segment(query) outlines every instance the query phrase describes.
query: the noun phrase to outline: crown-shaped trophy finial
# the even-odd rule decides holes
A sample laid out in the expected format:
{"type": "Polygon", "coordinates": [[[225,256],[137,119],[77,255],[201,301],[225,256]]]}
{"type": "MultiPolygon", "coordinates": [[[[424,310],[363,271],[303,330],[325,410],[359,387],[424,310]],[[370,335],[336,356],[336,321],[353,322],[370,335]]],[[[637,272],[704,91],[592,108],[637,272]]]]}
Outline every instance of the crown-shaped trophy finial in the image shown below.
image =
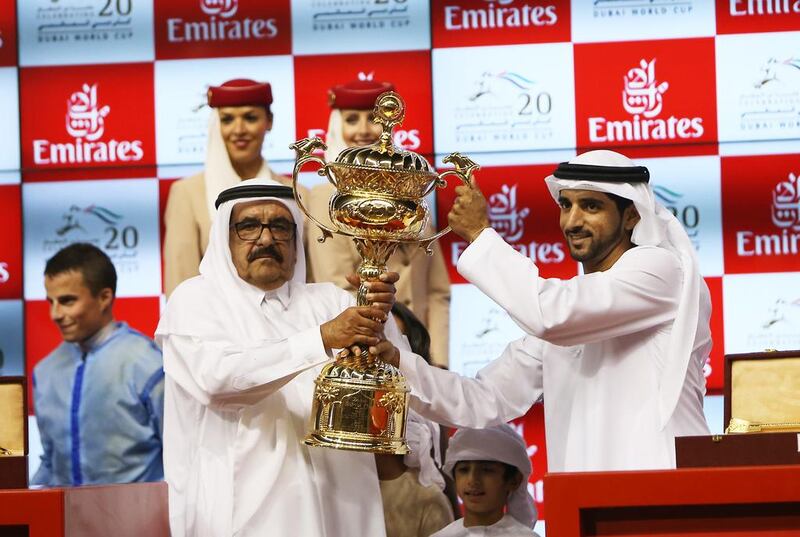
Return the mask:
{"type": "Polygon", "coordinates": [[[400,95],[392,91],[388,91],[380,95],[377,99],[373,109],[373,122],[382,126],[383,130],[379,141],[380,147],[380,151],[384,151],[392,154],[395,150],[392,141],[392,132],[395,126],[402,124],[405,114],[405,104],[400,95]]]}

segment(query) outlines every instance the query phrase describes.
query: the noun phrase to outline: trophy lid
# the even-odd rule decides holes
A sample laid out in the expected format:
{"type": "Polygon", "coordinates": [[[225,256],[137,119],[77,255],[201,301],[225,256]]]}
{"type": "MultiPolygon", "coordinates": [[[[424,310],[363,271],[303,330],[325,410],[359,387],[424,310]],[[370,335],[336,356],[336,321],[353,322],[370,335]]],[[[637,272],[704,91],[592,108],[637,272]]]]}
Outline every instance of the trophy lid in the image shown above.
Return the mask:
{"type": "Polygon", "coordinates": [[[389,91],[378,96],[373,109],[374,116],[373,121],[383,126],[383,131],[378,141],[368,146],[347,148],[340,153],[333,164],[373,168],[384,171],[407,172],[419,172],[434,173],[426,159],[416,153],[396,147],[392,139],[392,132],[395,126],[402,123],[405,113],[405,105],[403,100],[397,92],[389,91]]]}

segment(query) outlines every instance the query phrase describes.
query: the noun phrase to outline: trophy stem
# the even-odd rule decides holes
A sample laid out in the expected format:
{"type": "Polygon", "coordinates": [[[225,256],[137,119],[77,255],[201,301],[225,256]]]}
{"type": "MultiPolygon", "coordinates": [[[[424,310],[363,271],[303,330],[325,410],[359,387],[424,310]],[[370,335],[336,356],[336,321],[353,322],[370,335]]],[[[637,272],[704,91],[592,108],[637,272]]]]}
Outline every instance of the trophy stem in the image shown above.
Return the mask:
{"type": "MultiPolygon", "coordinates": [[[[357,306],[371,306],[371,301],[367,300],[366,296],[368,292],[367,282],[379,280],[380,275],[387,272],[386,263],[398,246],[397,242],[363,239],[354,237],[353,240],[360,255],[361,261],[357,269],[361,282],[357,292],[357,306]]],[[[346,365],[361,370],[375,365],[377,360],[370,355],[366,346],[360,345],[361,353],[357,356],[345,358],[346,365]]]]}
{"type": "Polygon", "coordinates": [[[378,281],[380,275],[387,272],[387,268],[386,263],[398,246],[397,242],[371,240],[358,238],[352,238],[362,259],[357,269],[358,274],[362,282],[358,290],[357,297],[357,302],[359,306],[367,306],[371,304],[366,298],[368,290],[365,282],[378,281]]]}

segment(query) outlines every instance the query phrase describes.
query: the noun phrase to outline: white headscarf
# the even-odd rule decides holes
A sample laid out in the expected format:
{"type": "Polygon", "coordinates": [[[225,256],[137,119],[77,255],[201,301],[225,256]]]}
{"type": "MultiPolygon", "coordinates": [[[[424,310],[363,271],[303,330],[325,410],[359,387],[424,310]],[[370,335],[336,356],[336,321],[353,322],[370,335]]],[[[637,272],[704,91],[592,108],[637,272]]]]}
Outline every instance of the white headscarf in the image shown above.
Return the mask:
{"type": "MultiPolygon", "coordinates": [[[[553,199],[558,203],[559,194],[562,189],[583,189],[613,194],[632,201],[641,219],[633,229],[632,240],[633,244],[658,246],[671,251],[679,258],[683,274],[683,282],[678,309],[671,334],[665,367],[660,387],[659,400],[660,425],[662,429],[669,421],[675,409],[681,393],[693,347],[696,333],[700,305],[699,301],[702,277],[699,272],[694,246],[680,223],[670,211],[656,201],[651,186],[646,183],[622,183],[603,181],[560,179],[551,175],[546,178],[546,183],[553,199]]],[[[636,165],[630,159],[616,152],[605,150],[597,150],[581,154],[568,163],[577,164],[616,167],[631,167],[636,165]]]]}
{"type": "Polygon", "coordinates": [[[412,452],[404,456],[404,462],[407,467],[419,469],[419,482],[423,487],[434,485],[443,491],[445,487],[445,481],[439,470],[441,463],[441,456],[439,426],[409,409],[406,430],[406,439],[412,452]]]}
{"type": "Polygon", "coordinates": [[[335,160],[339,153],[348,147],[343,138],[343,123],[341,111],[335,108],[331,110],[325,141],[327,147],[324,154],[326,162],[331,162],[335,160]]]}
{"type": "MultiPolygon", "coordinates": [[[[185,306],[180,312],[168,308],[159,323],[156,334],[162,336],[170,334],[209,337],[219,336],[225,339],[231,339],[240,343],[266,339],[274,336],[265,332],[266,328],[259,305],[252,298],[255,288],[239,276],[232,260],[229,244],[229,228],[232,211],[235,205],[260,200],[272,200],[283,204],[291,213],[296,225],[296,261],[291,284],[304,284],[306,265],[303,244],[303,219],[294,199],[270,197],[246,197],[227,201],[221,204],[212,221],[208,247],[199,267],[200,276],[189,280],[177,288],[173,296],[180,295],[185,306]],[[186,292],[187,286],[203,285],[203,293],[186,292]],[[225,331],[218,334],[220,318],[225,331]]],[[[232,188],[246,188],[255,185],[286,187],[273,180],[264,178],[255,178],[240,182],[232,188]]]]}
{"type": "MultiPolygon", "coordinates": [[[[218,196],[222,191],[234,186],[242,180],[233,168],[221,132],[221,126],[218,109],[213,108],[209,116],[207,139],[207,145],[204,172],[207,205],[212,222],[216,213],[215,202],[218,196]]],[[[270,169],[265,159],[256,177],[265,177],[273,180],[270,169]]]]}
{"type": "Polygon", "coordinates": [[[450,440],[444,468],[444,472],[452,476],[456,462],[483,460],[500,462],[514,466],[520,471],[523,477],[521,484],[508,498],[508,513],[516,520],[528,527],[533,528],[537,519],[537,510],[533,499],[526,488],[532,471],[532,466],[528,455],[525,440],[507,423],[483,429],[459,429],[450,440]]]}

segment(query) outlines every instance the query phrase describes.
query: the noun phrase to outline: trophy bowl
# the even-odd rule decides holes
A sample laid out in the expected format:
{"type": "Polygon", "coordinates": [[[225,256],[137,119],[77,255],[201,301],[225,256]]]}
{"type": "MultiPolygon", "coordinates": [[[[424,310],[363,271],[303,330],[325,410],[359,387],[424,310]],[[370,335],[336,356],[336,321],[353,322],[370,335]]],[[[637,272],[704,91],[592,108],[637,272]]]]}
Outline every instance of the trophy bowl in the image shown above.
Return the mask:
{"type": "MultiPolygon", "coordinates": [[[[421,155],[395,147],[392,141],[392,129],[404,119],[405,105],[398,93],[386,92],[378,96],[373,113],[375,122],[383,126],[383,133],[374,145],[344,149],[333,162],[326,162],[314,153],[326,146],[319,138],[307,138],[290,145],[297,155],[293,173],[294,195],[300,209],[322,232],[321,243],[334,234],[348,236],[353,240],[362,260],[357,270],[362,283],[357,292],[357,305],[368,305],[366,282],[375,281],[386,271],[386,262],[400,243],[413,243],[425,248],[430,255],[430,245],[449,231],[449,227],[429,237],[421,237],[429,222],[430,210],[424,198],[436,189],[446,185],[445,176],[455,175],[468,186],[478,165],[466,157],[453,152],[443,161],[456,167],[438,175],[421,155]],[[322,223],[307,210],[297,188],[299,171],[308,163],[319,164],[318,172],[337,188],[328,205],[331,227],[322,223]]],[[[339,356],[324,367],[316,379],[309,432],[304,441],[309,445],[386,454],[404,454],[410,452],[404,437],[408,407],[408,384],[398,369],[369,354],[365,347],[356,355],[339,356]]]]}

